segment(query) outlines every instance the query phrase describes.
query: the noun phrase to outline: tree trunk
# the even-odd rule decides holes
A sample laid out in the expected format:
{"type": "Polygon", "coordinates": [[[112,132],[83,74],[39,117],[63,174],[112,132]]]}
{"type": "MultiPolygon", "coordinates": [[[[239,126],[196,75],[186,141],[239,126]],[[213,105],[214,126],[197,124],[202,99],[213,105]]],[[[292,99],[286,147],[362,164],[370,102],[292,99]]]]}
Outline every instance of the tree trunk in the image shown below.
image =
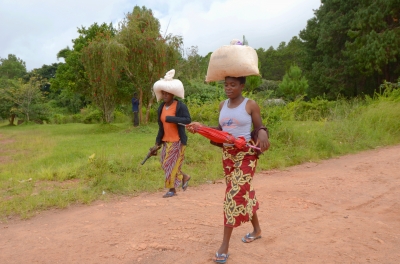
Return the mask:
{"type": "Polygon", "coordinates": [[[113,122],[113,115],[115,107],[111,106],[106,106],[104,110],[103,111],[103,120],[107,123],[109,124],[113,122]]]}
{"type": "Polygon", "coordinates": [[[139,89],[139,124],[142,124],[143,120],[142,109],[141,111],[142,107],[143,93],[143,91],[140,87],[139,89]]]}
{"type": "Polygon", "coordinates": [[[150,122],[149,121],[149,117],[151,108],[152,105],[154,100],[154,95],[149,101],[146,111],[146,123],[150,122]]]}
{"type": "Polygon", "coordinates": [[[15,114],[11,114],[9,118],[9,125],[13,126],[14,124],[15,119],[16,115],[15,114]]]}

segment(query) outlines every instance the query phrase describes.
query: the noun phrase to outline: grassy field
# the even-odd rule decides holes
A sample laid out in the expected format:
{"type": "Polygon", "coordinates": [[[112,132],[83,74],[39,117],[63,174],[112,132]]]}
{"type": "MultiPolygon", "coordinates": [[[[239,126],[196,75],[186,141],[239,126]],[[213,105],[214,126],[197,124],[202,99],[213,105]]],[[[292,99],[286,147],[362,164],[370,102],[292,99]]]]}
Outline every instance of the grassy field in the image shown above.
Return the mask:
{"type": "MultiPolygon", "coordinates": [[[[37,212],[50,208],[63,208],[75,203],[87,204],[97,199],[106,199],[120,195],[136,195],[141,192],[151,192],[163,189],[163,172],[160,166],[159,157],[152,157],[144,165],[140,165],[149,148],[154,145],[157,128],[156,123],[135,128],[127,123],[106,125],[102,124],[23,125],[10,126],[3,122],[0,127],[0,219],[14,214],[27,219],[37,212]]],[[[290,117],[269,123],[271,146],[270,150],[262,155],[259,161],[258,170],[279,169],[309,161],[316,161],[349,153],[400,143],[400,102],[395,100],[378,100],[370,103],[335,104],[327,117],[300,121],[290,117]]],[[[183,171],[192,176],[191,186],[222,179],[221,154],[220,149],[209,144],[208,140],[199,135],[188,133],[189,139],[183,171]]],[[[289,106],[268,109],[269,113],[278,112],[280,116],[291,116],[288,111],[299,111],[289,106]]]]}
{"type": "MultiPolygon", "coordinates": [[[[0,217],[17,213],[23,217],[29,217],[37,210],[53,207],[65,207],[73,203],[89,203],[94,200],[107,198],[111,195],[134,195],[144,191],[150,192],[163,189],[163,173],[160,167],[159,156],[150,158],[144,165],[139,165],[147,153],[149,148],[154,145],[157,129],[156,125],[142,126],[134,128],[129,124],[106,125],[94,124],[32,125],[23,125],[11,127],[4,124],[0,126],[0,217]]],[[[198,135],[190,134],[185,163],[183,170],[193,176],[191,185],[207,182],[221,177],[220,150],[216,147],[209,145],[207,140],[198,135]],[[203,173],[206,166],[208,173],[203,173]]]]}

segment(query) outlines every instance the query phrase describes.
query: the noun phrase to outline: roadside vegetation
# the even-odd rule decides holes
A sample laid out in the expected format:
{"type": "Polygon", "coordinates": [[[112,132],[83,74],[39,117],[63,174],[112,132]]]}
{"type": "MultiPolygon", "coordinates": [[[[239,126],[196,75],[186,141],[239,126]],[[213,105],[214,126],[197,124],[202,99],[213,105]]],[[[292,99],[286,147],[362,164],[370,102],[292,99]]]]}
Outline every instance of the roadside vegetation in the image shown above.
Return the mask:
{"type": "MultiPolygon", "coordinates": [[[[63,208],[75,203],[88,203],[100,199],[106,199],[120,195],[136,195],[142,192],[151,192],[163,189],[163,175],[159,162],[159,156],[150,158],[144,165],[140,165],[150,147],[154,144],[157,128],[155,123],[133,127],[130,122],[107,124],[87,124],[77,123],[40,125],[33,123],[16,126],[9,126],[4,121],[0,128],[0,214],[2,218],[16,214],[24,218],[31,217],[39,211],[50,208],[63,208]]],[[[258,170],[280,169],[305,162],[314,162],[333,157],[400,143],[400,91],[399,89],[364,100],[357,99],[332,101],[322,100],[314,100],[310,102],[296,101],[283,105],[265,105],[262,109],[264,121],[270,130],[272,148],[260,157],[258,170]]],[[[191,186],[222,180],[221,155],[219,148],[209,144],[207,139],[199,135],[189,133],[189,142],[184,168],[192,177],[191,186]]],[[[210,102],[202,106],[190,105],[193,120],[201,121],[211,125],[217,123],[216,114],[201,115],[204,110],[215,112],[216,102],[210,102]]]]}

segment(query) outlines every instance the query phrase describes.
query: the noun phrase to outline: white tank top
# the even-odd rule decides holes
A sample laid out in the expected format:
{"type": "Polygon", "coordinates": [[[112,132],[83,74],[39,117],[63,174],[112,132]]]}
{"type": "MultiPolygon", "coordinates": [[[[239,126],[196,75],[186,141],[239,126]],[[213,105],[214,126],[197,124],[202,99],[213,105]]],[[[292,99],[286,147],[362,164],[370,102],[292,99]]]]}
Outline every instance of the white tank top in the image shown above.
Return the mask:
{"type": "Polygon", "coordinates": [[[246,110],[246,104],[249,98],[245,98],[242,103],[238,106],[234,108],[228,108],[229,99],[225,100],[219,116],[219,123],[222,128],[222,130],[227,132],[231,134],[235,137],[243,136],[248,142],[251,138],[250,131],[251,133],[252,120],[251,115],[248,114],[246,110]]]}

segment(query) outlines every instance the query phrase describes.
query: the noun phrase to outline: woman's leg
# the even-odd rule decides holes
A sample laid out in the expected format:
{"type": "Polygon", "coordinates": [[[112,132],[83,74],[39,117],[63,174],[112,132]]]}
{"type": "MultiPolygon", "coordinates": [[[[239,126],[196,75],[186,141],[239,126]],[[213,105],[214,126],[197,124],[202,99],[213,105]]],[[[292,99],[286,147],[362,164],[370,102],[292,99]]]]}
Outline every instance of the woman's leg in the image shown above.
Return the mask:
{"type": "Polygon", "coordinates": [[[221,254],[226,254],[228,253],[229,245],[230,238],[233,230],[233,227],[224,226],[224,230],[223,239],[222,243],[219,249],[218,248],[218,253],[221,254]]]}
{"type": "Polygon", "coordinates": [[[261,229],[259,223],[258,217],[256,212],[255,212],[252,217],[251,221],[253,228],[253,232],[251,233],[250,234],[251,237],[257,237],[261,235],[261,229]]]}
{"type": "Polygon", "coordinates": [[[178,142],[165,142],[163,150],[161,154],[161,165],[164,171],[165,177],[165,187],[169,189],[175,193],[175,188],[177,188],[181,183],[183,176],[181,172],[181,168],[184,158],[185,146],[178,142]]]}

